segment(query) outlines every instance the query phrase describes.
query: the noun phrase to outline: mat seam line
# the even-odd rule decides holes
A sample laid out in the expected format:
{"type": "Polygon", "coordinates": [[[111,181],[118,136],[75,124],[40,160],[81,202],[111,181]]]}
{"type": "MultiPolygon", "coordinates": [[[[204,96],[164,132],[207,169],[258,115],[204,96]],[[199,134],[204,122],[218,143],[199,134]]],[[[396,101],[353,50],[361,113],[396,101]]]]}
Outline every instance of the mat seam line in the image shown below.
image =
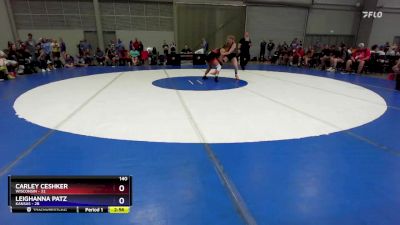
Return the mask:
{"type": "MultiPolygon", "coordinates": [[[[258,225],[254,218],[249,211],[245,203],[237,189],[233,183],[225,172],[221,163],[213,151],[211,147],[207,142],[199,127],[195,121],[192,114],[189,109],[184,100],[181,94],[178,90],[175,90],[182,105],[195,132],[198,136],[201,142],[202,141],[207,154],[213,164],[218,176],[222,182],[224,187],[226,188],[235,206],[245,223],[249,225],[258,225]]],[[[167,77],[170,78],[169,73],[165,70],[163,70],[167,77]]]]}
{"type": "Polygon", "coordinates": [[[359,135],[353,132],[348,130],[344,130],[340,127],[336,125],[325,120],[321,119],[301,110],[299,110],[286,104],[266,96],[248,88],[242,88],[253,94],[266,99],[289,109],[296,112],[327,125],[333,127],[333,128],[342,130],[347,134],[352,137],[365,142],[369,144],[379,148],[386,152],[393,154],[397,156],[400,156],[400,151],[391,148],[385,145],[377,143],[377,142],[371,140],[366,137],[359,135]]]}
{"type": "MultiPolygon", "coordinates": [[[[242,88],[260,97],[268,99],[270,101],[274,102],[297,112],[327,125],[337,129],[341,129],[342,130],[343,129],[327,121],[318,118],[312,115],[280,102],[274,99],[265,96],[248,88],[249,87],[244,87],[242,88]]],[[[386,152],[393,154],[397,156],[400,156],[400,151],[391,148],[387,146],[373,141],[365,137],[348,130],[344,130],[345,133],[352,137],[365,142],[369,144],[379,148],[386,152]]],[[[258,74],[254,72],[249,72],[258,76],[263,76],[260,74],[258,74]]],[[[284,81],[285,80],[279,79],[276,80],[284,81]]],[[[321,89],[322,92],[326,89],[321,89]]],[[[309,87],[312,88],[316,88],[314,87],[309,87]]],[[[343,81],[341,82],[345,82],[347,81],[343,81]]],[[[298,84],[296,85],[300,85],[302,84],[298,84]]],[[[271,71],[274,72],[276,71],[271,71]]],[[[273,79],[275,78],[270,78],[273,79]]],[[[341,93],[336,93],[339,94],[341,93]]],[[[374,104],[376,103],[371,103],[374,104]]]]}
{"type": "Polygon", "coordinates": [[[4,176],[4,175],[8,172],[21,160],[30,154],[37,147],[50,137],[57,129],[58,128],[64,124],[86,106],[96,97],[119,78],[121,77],[124,72],[120,72],[117,76],[110,81],[103,87],[100,89],[93,95],[85,101],[78,107],[73,111],[64,119],[57,124],[57,125],[52,128],[36,141],[32,144],[20,154],[9,164],[4,167],[0,170],[0,177],[4,176]]]}
{"type": "MultiPolygon", "coordinates": [[[[351,98],[357,100],[369,103],[375,105],[382,106],[386,106],[393,109],[400,110],[400,107],[387,105],[387,104],[384,105],[370,101],[360,98],[333,91],[308,85],[302,84],[297,82],[281,79],[274,77],[267,77],[260,74],[254,72],[250,72],[250,73],[263,77],[267,79],[278,80],[283,82],[287,82],[291,83],[295,85],[309,88],[314,89],[333,94],[351,98]]],[[[338,80],[337,81],[345,82],[347,81],[338,80]]],[[[351,83],[351,84],[356,85],[358,84],[355,84],[351,83]]],[[[333,78],[328,78],[331,79],[333,78]]]]}

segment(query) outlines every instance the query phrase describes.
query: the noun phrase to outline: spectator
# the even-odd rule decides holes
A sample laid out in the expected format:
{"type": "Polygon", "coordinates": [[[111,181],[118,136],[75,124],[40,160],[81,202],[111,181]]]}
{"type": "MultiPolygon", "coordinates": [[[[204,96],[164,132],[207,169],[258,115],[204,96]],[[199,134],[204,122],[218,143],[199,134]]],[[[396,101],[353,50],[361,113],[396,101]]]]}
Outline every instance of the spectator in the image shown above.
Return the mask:
{"type": "Polygon", "coordinates": [[[274,60],[275,61],[277,65],[283,65],[281,64],[282,62],[281,63],[282,58],[282,54],[284,50],[285,50],[281,44],[280,42],[277,47],[275,52],[274,53],[273,57],[271,61],[271,64],[274,60]],[[275,60],[276,57],[276,62],[275,60]]]}
{"type": "Polygon", "coordinates": [[[155,46],[154,48],[153,46],[152,51],[152,55],[158,55],[158,52],[155,46]]]}
{"type": "Polygon", "coordinates": [[[8,50],[7,57],[7,66],[8,74],[13,77],[14,77],[15,79],[18,66],[18,56],[17,49],[15,44],[11,44],[8,50]]]}
{"type": "Polygon", "coordinates": [[[126,65],[126,64],[129,59],[128,53],[125,49],[125,45],[123,43],[120,39],[117,39],[116,42],[115,46],[116,48],[119,60],[119,65],[126,65]]]}
{"type": "Polygon", "coordinates": [[[315,53],[321,53],[322,47],[321,42],[320,44],[320,40],[317,40],[314,45],[313,48],[315,53]]]}
{"type": "Polygon", "coordinates": [[[287,64],[284,65],[287,65],[292,66],[293,64],[293,58],[296,52],[296,49],[292,48],[291,47],[288,51],[288,59],[287,64]]]}
{"type": "Polygon", "coordinates": [[[35,59],[36,61],[36,57],[35,53],[36,49],[36,44],[37,44],[35,40],[34,41],[33,36],[30,32],[28,35],[28,39],[25,41],[26,47],[31,55],[32,55],[34,61],[35,59]]]}
{"type": "Polygon", "coordinates": [[[4,80],[15,79],[15,77],[9,74],[8,73],[7,65],[8,65],[7,55],[2,51],[0,51],[0,79],[4,80]]]}
{"type": "Polygon", "coordinates": [[[200,45],[200,49],[197,50],[196,49],[195,54],[206,54],[208,50],[208,44],[205,38],[202,38],[200,45]]]}
{"type": "Polygon", "coordinates": [[[117,61],[118,61],[118,56],[116,51],[115,46],[114,44],[111,44],[109,48],[106,49],[106,64],[109,65],[115,66],[117,61]]]}
{"type": "Polygon", "coordinates": [[[50,71],[48,67],[47,66],[47,54],[46,54],[44,49],[40,49],[39,52],[40,50],[38,58],[39,64],[39,68],[40,68],[42,72],[50,71]]]}
{"type": "Polygon", "coordinates": [[[307,67],[311,66],[310,63],[311,59],[312,60],[314,56],[314,51],[313,47],[310,46],[307,50],[304,56],[303,57],[303,65],[307,66],[307,67]]]}
{"type": "Polygon", "coordinates": [[[132,61],[132,65],[136,66],[137,64],[138,66],[139,62],[140,52],[138,50],[134,49],[133,48],[130,52],[130,56],[132,61]]]}
{"type": "Polygon", "coordinates": [[[171,54],[176,54],[176,46],[175,42],[172,42],[170,46],[170,50],[171,54]]]}
{"type": "Polygon", "coordinates": [[[362,71],[366,62],[369,60],[371,55],[370,50],[369,48],[365,47],[364,43],[360,43],[358,46],[359,48],[353,53],[352,57],[348,60],[347,59],[346,68],[346,72],[344,73],[348,73],[351,72],[351,66],[354,64],[358,64],[357,74],[358,73],[359,75],[362,71]]]}
{"type": "Polygon", "coordinates": [[[91,53],[92,51],[92,47],[90,43],[85,39],[81,41],[80,42],[78,46],[79,50],[79,55],[83,55],[87,52],[91,53]]]}
{"type": "Polygon", "coordinates": [[[270,39],[268,45],[267,43],[268,56],[268,60],[271,60],[272,54],[272,52],[275,47],[275,45],[273,41],[271,40],[270,39]]]}
{"type": "MultiPolygon", "coordinates": [[[[137,49],[139,52],[143,52],[144,51],[144,47],[142,41],[139,41],[139,47],[137,49]]],[[[136,48],[135,49],[136,49],[136,48]]]]}
{"type": "Polygon", "coordinates": [[[86,67],[89,65],[85,63],[85,57],[82,55],[77,55],[75,62],[75,66],[78,67],[86,67]]]}
{"type": "Polygon", "coordinates": [[[150,54],[148,50],[143,50],[145,51],[140,52],[140,59],[142,64],[146,64],[146,62],[148,62],[150,54]]]}
{"type": "Polygon", "coordinates": [[[59,43],[58,44],[57,40],[54,39],[52,43],[51,44],[52,52],[52,56],[53,60],[55,58],[60,58],[61,50],[59,43]]]}
{"type": "MultiPolygon", "coordinates": [[[[37,67],[43,71],[50,71],[54,66],[62,68],[64,60],[66,67],[82,66],[93,65],[96,59],[98,65],[124,65],[127,63],[120,63],[127,61],[137,65],[148,60],[151,65],[164,62],[162,55],[159,56],[157,50],[153,48],[144,49],[142,42],[137,39],[130,41],[129,48],[134,51],[126,51],[124,45],[120,39],[111,40],[108,48],[104,52],[97,48],[95,54],[91,54],[91,45],[85,40],[80,41],[78,46],[80,51],[79,57],[73,57],[69,55],[68,64],[65,60],[67,55],[65,44],[62,38],[56,40],[47,38],[40,38],[37,43],[33,38],[32,34],[29,34],[27,40],[23,42],[18,40],[14,43],[8,41],[8,48],[3,51],[7,59],[1,63],[6,64],[7,70],[0,66],[1,75],[4,79],[4,74],[11,75],[31,73],[37,71],[37,67]],[[132,46],[137,46],[136,51],[132,46]]],[[[273,63],[284,65],[299,65],[312,66],[321,62],[322,67],[330,66],[327,71],[335,71],[340,68],[341,64],[345,64],[345,71],[349,72],[352,68],[357,67],[357,72],[362,71],[366,62],[371,61],[368,65],[369,71],[375,72],[387,68],[392,68],[395,63],[395,59],[400,55],[400,50],[398,46],[391,46],[387,43],[383,45],[373,45],[371,49],[365,48],[351,48],[347,49],[343,44],[339,48],[325,46],[319,55],[314,48],[310,47],[305,51],[302,46],[302,42],[295,37],[289,45],[285,42],[276,46],[271,39],[267,42],[263,40],[260,44],[260,60],[268,59],[273,63]]],[[[238,48],[229,48],[231,52],[232,56],[238,51],[241,61],[242,70],[250,58],[249,46],[251,42],[247,32],[239,42],[238,48]]],[[[164,40],[163,49],[167,55],[170,50],[174,54],[177,50],[174,41],[169,46],[164,40]]],[[[201,51],[203,54],[208,45],[203,37],[201,44],[201,51]]],[[[184,53],[190,53],[193,51],[185,44],[184,48],[179,52],[184,53]]],[[[314,46],[320,46],[319,40],[314,46]]]]}
{"type": "Polygon", "coordinates": [[[207,53],[209,48],[209,45],[205,38],[202,38],[201,44],[201,48],[202,48],[204,53],[203,54],[207,53]]]}
{"type": "Polygon", "coordinates": [[[83,43],[84,49],[83,48],[84,52],[89,52],[91,55],[92,51],[92,47],[90,43],[89,43],[85,38],[83,43]]]}
{"type": "Polygon", "coordinates": [[[392,46],[390,47],[389,47],[386,53],[387,56],[395,56],[396,55],[396,51],[397,47],[396,46],[392,46]]]}
{"type": "Polygon", "coordinates": [[[74,65],[75,63],[75,59],[72,57],[74,56],[72,56],[67,53],[65,53],[65,65],[63,65],[67,68],[72,68],[76,65],[74,65]]]}
{"type": "Polygon", "coordinates": [[[50,55],[52,51],[51,43],[50,40],[46,39],[47,38],[42,38],[41,41],[41,49],[42,49],[44,54],[41,53],[41,60],[46,63],[45,70],[50,71],[52,67],[52,63],[50,59],[50,55]]]}
{"type": "Polygon", "coordinates": [[[144,51],[144,47],[142,41],[139,41],[139,45],[137,49],[140,53],[144,51]]]}
{"type": "Polygon", "coordinates": [[[282,45],[281,48],[281,50],[279,52],[279,57],[278,64],[281,65],[287,65],[289,60],[289,51],[287,47],[282,45]]]}
{"type": "Polygon", "coordinates": [[[168,55],[169,51],[169,46],[164,39],[164,42],[162,46],[163,50],[164,50],[164,54],[165,56],[168,55]]]}
{"type": "Polygon", "coordinates": [[[20,48],[18,49],[17,50],[18,66],[19,64],[18,74],[30,74],[35,72],[34,68],[34,64],[32,60],[32,57],[27,48],[25,43],[22,43],[20,48]]]}
{"type": "Polygon", "coordinates": [[[293,49],[297,49],[298,45],[299,45],[299,41],[298,38],[294,38],[294,39],[291,43],[290,47],[293,49]]]}
{"type": "Polygon", "coordinates": [[[116,42],[116,45],[115,46],[118,52],[120,53],[125,50],[125,46],[121,40],[119,38],[116,42]]]}
{"type": "Polygon", "coordinates": [[[289,49],[289,47],[287,43],[286,42],[285,40],[282,45],[283,48],[289,49]]]}
{"type": "Polygon", "coordinates": [[[384,50],[384,46],[380,46],[378,50],[375,52],[380,56],[384,56],[385,54],[384,50]]]}
{"type": "Polygon", "coordinates": [[[98,47],[96,48],[96,52],[95,54],[96,60],[99,65],[104,65],[105,57],[105,55],[103,51],[98,47]]]}
{"type": "Polygon", "coordinates": [[[45,38],[40,39],[42,40],[41,48],[43,49],[48,56],[50,56],[51,52],[52,52],[52,48],[50,40],[49,40],[45,38]]]}
{"type": "Polygon", "coordinates": [[[192,51],[188,46],[186,43],[184,47],[181,51],[181,53],[183,53],[187,54],[192,53],[192,51]]]}
{"type": "Polygon", "coordinates": [[[330,47],[329,49],[329,45],[325,45],[324,48],[323,50],[322,48],[320,60],[322,68],[320,69],[324,70],[326,66],[327,63],[330,62],[331,55],[332,51],[330,47]]]}
{"type": "Polygon", "coordinates": [[[304,49],[300,46],[299,46],[295,49],[293,49],[292,54],[293,55],[289,57],[289,65],[297,64],[297,66],[301,66],[301,61],[303,58],[305,54],[304,49]]]}
{"type": "Polygon", "coordinates": [[[138,51],[139,47],[140,43],[139,44],[138,38],[135,38],[132,44],[133,49],[137,49],[138,51]]]}
{"type": "Polygon", "coordinates": [[[77,45],[78,51],[80,55],[83,54],[84,50],[83,52],[84,45],[83,47],[83,40],[80,40],[79,44],[77,45]]]}
{"type": "Polygon", "coordinates": [[[377,46],[376,44],[372,46],[371,49],[371,54],[376,53],[378,48],[378,44],[377,46]]]}
{"type": "Polygon", "coordinates": [[[388,42],[386,42],[384,46],[384,47],[385,50],[383,51],[387,52],[390,48],[390,43],[388,42]]]}
{"type": "Polygon", "coordinates": [[[38,60],[38,58],[41,52],[42,48],[41,45],[42,47],[41,43],[41,39],[39,39],[39,40],[35,47],[35,58],[37,62],[38,60]]]}
{"type": "Polygon", "coordinates": [[[91,66],[95,65],[93,63],[93,57],[90,52],[91,51],[87,49],[83,56],[84,61],[86,65],[91,66]]]}
{"type": "Polygon", "coordinates": [[[345,45],[342,45],[342,46],[337,49],[339,50],[335,50],[331,58],[331,67],[326,70],[330,72],[335,72],[337,69],[337,64],[339,63],[343,63],[347,62],[347,61],[350,57],[348,50],[345,45]]]}
{"type": "Polygon", "coordinates": [[[396,87],[395,85],[396,90],[400,91],[400,60],[398,60],[395,66],[392,67],[394,68],[392,68],[395,74],[396,78],[396,87]]]}
{"type": "Polygon", "coordinates": [[[267,44],[265,40],[262,40],[260,44],[260,48],[259,61],[265,61],[265,56],[266,46],[267,44]]]}
{"type": "Polygon", "coordinates": [[[21,45],[25,45],[23,44],[25,43],[20,40],[16,40],[15,44],[16,46],[16,48],[17,50],[21,48],[23,46],[21,45]]]}
{"type": "Polygon", "coordinates": [[[56,68],[61,68],[62,66],[61,59],[60,61],[61,55],[61,49],[60,45],[56,39],[54,39],[51,45],[52,47],[52,56],[53,62],[56,68]]]}
{"type": "Polygon", "coordinates": [[[129,53],[129,51],[128,51],[124,49],[125,50],[122,50],[119,54],[119,65],[122,66],[128,65],[129,67],[131,64],[131,59],[129,53]]]}
{"type": "Polygon", "coordinates": [[[66,49],[66,45],[63,39],[62,38],[58,39],[61,41],[59,41],[60,45],[60,51],[62,56],[65,57],[66,49]]]}
{"type": "Polygon", "coordinates": [[[41,47],[45,54],[44,56],[45,58],[46,66],[46,70],[48,71],[52,71],[50,70],[54,69],[54,65],[51,59],[52,49],[52,44],[51,40],[46,38],[42,38],[42,43],[41,47]]]}
{"type": "Polygon", "coordinates": [[[153,65],[157,65],[158,57],[159,54],[156,48],[154,47],[153,46],[151,53],[151,63],[149,64],[153,65]]]}

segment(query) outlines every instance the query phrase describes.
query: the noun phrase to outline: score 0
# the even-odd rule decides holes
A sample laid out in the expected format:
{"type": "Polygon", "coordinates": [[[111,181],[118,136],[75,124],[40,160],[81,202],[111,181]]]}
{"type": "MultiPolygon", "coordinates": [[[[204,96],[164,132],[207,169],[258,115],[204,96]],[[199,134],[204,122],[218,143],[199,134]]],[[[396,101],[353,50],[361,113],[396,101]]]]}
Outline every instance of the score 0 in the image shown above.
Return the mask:
{"type": "MultiPolygon", "coordinates": [[[[118,187],[118,191],[120,192],[124,192],[126,188],[127,187],[123,184],[120,184],[118,187]]],[[[119,181],[123,182],[127,182],[129,181],[129,177],[125,176],[121,176],[120,178],[119,176],[119,181]]],[[[120,205],[124,205],[125,203],[125,199],[124,197],[120,197],[118,200],[118,202],[120,205]]]]}
{"type": "MultiPolygon", "coordinates": [[[[129,181],[129,177],[123,176],[124,177],[119,177],[119,181],[125,182],[129,181]]],[[[119,185],[118,189],[120,192],[124,192],[125,190],[125,185],[121,184],[122,185],[119,185]]]]}

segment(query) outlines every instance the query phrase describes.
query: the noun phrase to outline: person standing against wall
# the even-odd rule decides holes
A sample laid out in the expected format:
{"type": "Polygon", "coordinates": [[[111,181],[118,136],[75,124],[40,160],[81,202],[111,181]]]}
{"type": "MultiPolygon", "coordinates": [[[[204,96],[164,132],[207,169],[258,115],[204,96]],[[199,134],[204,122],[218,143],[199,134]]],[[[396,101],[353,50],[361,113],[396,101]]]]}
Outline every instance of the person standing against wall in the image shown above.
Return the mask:
{"type": "Polygon", "coordinates": [[[204,50],[204,52],[205,54],[208,50],[208,45],[209,47],[208,43],[205,38],[202,38],[202,47],[204,50]]]}
{"type": "Polygon", "coordinates": [[[62,59],[65,60],[66,49],[66,45],[63,39],[61,38],[59,38],[60,48],[62,59]]]}
{"type": "Polygon", "coordinates": [[[208,50],[208,44],[205,38],[202,38],[200,46],[200,49],[196,50],[195,53],[196,54],[207,54],[208,50]]]}
{"type": "Polygon", "coordinates": [[[34,38],[33,40],[33,36],[30,32],[28,35],[28,39],[25,41],[26,47],[31,55],[32,55],[32,58],[35,62],[36,58],[35,51],[36,51],[36,47],[37,43],[36,42],[34,38]]]}
{"type": "Polygon", "coordinates": [[[239,46],[238,44],[239,51],[240,63],[242,70],[245,70],[245,67],[250,59],[250,48],[252,45],[252,43],[248,32],[246,32],[245,31],[244,36],[239,42],[239,46]]]}
{"type": "Polygon", "coordinates": [[[260,43],[260,50],[259,61],[260,61],[264,62],[265,60],[265,56],[266,44],[267,44],[265,40],[261,40],[263,41],[260,43]]]}
{"type": "Polygon", "coordinates": [[[268,56],[267,54],[268,60],[271,60],[272,56],[272,52],[275,47],[275,45],[273,41],[271,40],[270,39],[268,45],[267,43],[268,56]]]}

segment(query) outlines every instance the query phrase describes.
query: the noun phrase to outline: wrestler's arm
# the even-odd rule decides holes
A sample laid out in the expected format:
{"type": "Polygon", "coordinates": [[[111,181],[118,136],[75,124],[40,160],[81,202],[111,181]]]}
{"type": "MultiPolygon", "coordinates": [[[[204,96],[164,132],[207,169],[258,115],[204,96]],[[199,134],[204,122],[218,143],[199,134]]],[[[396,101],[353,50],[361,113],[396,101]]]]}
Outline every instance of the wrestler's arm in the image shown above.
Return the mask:
{"type": "Polygon", "coordinates": [[[224,53],[221,52],[221,55],[225,55],[223,56],[228,55],[234,52],[236,48],[236,43],[233,43],[230,49],[228,49],[230,50],[224,53]]]}

